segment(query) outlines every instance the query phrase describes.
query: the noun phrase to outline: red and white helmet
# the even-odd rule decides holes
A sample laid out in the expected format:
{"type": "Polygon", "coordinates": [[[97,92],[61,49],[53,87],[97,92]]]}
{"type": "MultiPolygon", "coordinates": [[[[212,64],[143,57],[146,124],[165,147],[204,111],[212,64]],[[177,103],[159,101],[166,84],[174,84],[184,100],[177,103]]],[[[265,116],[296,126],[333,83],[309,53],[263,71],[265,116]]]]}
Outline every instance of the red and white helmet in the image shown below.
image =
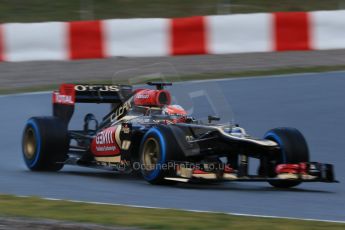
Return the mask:
{"type": "Polygon", "coordinates": [[[187,117],[187,112],[179,105],[168,105],[163,108],[163,114],[174,116],[177,117],[173,119],[174,123],[176,123],[185,122],[187,117]]]}

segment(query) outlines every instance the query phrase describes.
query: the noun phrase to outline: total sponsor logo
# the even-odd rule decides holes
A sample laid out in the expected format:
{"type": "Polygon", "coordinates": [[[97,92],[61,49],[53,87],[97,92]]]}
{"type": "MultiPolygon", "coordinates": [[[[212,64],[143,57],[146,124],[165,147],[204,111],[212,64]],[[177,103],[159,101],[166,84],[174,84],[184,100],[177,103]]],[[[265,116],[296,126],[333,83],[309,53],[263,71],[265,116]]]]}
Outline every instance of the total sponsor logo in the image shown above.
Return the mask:
{"type": "Polygon", "coordinates": [[[56,92],[54,94],[54,102],[60,104],[74,104],[74,102],[71,95],[62,95],[56,92]]]}
{"type": "Polygon", "coordinates": [[[75,85],[74,88],[77,91],[96,91],[107,92],[109,91],[114,92],[119,91],[119,87],[115,85],[75,85]]]}

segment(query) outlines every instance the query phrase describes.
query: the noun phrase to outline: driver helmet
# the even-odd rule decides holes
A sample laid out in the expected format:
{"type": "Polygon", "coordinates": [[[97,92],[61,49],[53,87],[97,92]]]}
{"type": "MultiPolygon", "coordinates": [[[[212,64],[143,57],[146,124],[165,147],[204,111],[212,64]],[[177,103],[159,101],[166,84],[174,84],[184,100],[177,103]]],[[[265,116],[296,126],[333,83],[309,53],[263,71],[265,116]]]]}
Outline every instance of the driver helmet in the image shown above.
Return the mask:
{"type": "Polygon", "coordinates": [[[174,117],[173,119],[175,123],[181,122],[185,122],[187,116],[187,112],[179,105],[168,105],[163,108],[163,114],[168,115],[170,115],[174,117]]]}

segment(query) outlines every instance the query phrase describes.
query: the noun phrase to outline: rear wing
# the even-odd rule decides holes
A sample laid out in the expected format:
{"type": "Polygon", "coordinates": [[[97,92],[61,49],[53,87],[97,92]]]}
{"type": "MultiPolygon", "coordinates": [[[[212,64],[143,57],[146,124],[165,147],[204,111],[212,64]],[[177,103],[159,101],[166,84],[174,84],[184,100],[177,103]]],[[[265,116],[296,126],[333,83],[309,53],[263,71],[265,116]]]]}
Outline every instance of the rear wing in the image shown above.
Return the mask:
{"type": "Polygon", "coordinates": [[[99,84],[95,85],[87,84],[62,84],[58,91],[54,91],[52,96],[53,108],[53,115],[60,118],[67,124],[68,124],[72,116],[74,111],[74,107],[75,103],[108,103],[116,105],[120,104],[132,95],[132,87],[128,85],[115,85],[99,84]]]}

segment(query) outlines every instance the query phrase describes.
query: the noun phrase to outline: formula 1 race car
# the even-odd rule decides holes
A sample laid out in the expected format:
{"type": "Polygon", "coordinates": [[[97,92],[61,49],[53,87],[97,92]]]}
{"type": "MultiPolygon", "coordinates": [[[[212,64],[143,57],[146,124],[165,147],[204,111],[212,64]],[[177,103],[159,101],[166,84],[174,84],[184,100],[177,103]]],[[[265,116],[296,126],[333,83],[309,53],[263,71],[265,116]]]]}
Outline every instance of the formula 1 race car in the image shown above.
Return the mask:
{"type": "Polygon", "coordinates": [[[30,170],[37,171],[58,171],[65,165],[74,165],[109,170],[120,173],[130,173],[137,169],[145,180],[152,184],[172,184],[178,182],[188,182],[204,180],[225,181],[265,181],[276,187],[286,188],[295,186],[303,182],[336,182],[334,176],[332,165],[314,162],[309,162],[309,151],[305,138],[296,128],[276,128],[269,131],[265,134],[263,139],[254,138],[247,134],[245,130],[236,124],[216,124],[220,117],[208,116],[208,121],[202,121],[188,115],[182,107],[171,103],[172,97],[165,87],[172,83],[149,82],[150,89],[139,88],[135,89],[128,85],[99,85],[65,84],[61,85],[59,91],[53,92],[53,116],[45,117],[33,117],[28,120],[23,133],[22,147],[25,163],[30,170]],[[93,114],[85,114],[83,129],[69,131],[68,127],[74,111],[75,103],[108,103],[112,105],[111,111],[99,122],[93,114]],[[250,158],[254,158],[260,161],[256,175],[250,175],[248,168],[250,158]]]}

